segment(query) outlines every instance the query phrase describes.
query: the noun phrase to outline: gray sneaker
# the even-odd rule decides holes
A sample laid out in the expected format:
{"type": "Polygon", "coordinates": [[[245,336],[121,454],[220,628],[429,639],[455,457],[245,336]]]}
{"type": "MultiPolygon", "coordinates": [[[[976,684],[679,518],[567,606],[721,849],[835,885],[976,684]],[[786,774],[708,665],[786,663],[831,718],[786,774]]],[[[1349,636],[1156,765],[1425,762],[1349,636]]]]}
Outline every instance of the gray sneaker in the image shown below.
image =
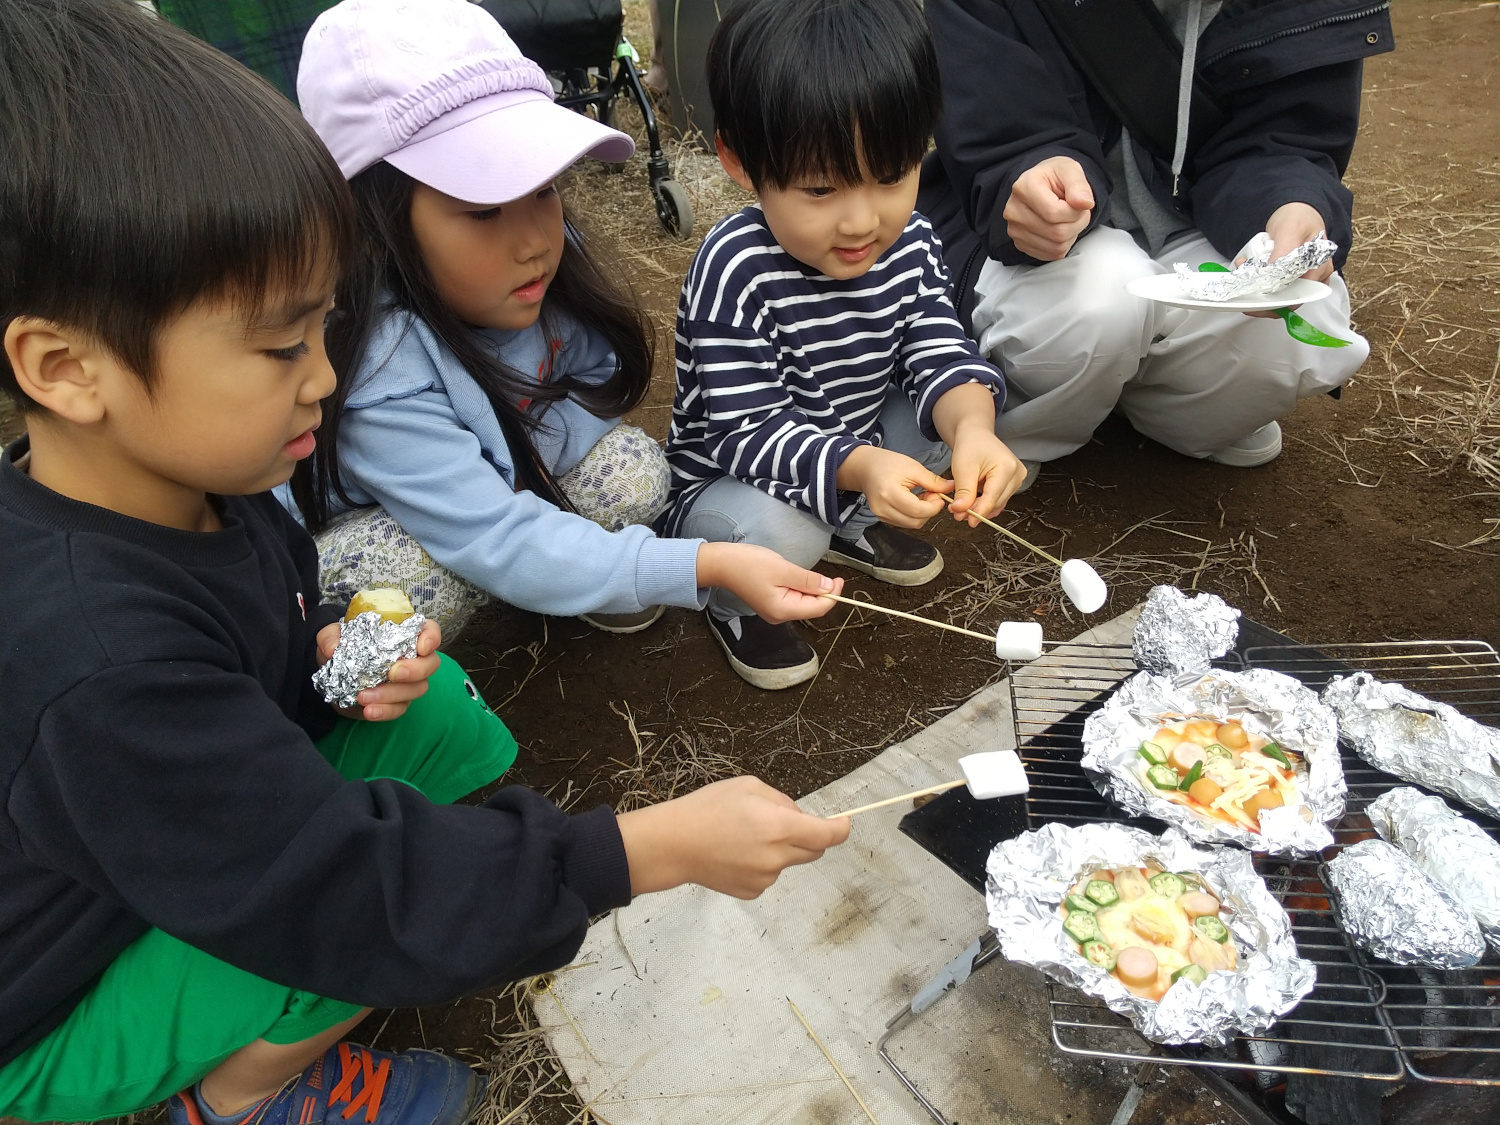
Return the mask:
{"type": "Polygon", "coordinates": [[[579,614],[580,619],[597,629],[608,633],[621,634],[629,634],[641,631],[651,626],[662,616],[665,607],[660,605],[648,607],[636,613],[599,613],[579,614]]]}

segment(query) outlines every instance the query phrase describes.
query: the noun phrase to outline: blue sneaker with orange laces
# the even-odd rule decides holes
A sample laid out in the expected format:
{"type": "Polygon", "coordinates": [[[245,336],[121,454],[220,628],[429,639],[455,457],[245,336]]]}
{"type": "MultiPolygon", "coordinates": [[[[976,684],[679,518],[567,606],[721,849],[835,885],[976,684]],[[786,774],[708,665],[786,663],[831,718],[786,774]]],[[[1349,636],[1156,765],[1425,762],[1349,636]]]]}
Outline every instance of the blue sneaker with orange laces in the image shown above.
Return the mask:
{"type": "Polygon", "coordinates": [[[277,1094],[229,1117],[216,1114],[202,1100],[198,1084],[173,1096],[168,1103],[169,1125],[345,1125],[464,1125],[476,1110],[487,1086],[485,1078],[471,1068],[442,1054],[421,1049],[392,1054],[341,1041],[313,1063],[300,1077],[277,1094]]]}

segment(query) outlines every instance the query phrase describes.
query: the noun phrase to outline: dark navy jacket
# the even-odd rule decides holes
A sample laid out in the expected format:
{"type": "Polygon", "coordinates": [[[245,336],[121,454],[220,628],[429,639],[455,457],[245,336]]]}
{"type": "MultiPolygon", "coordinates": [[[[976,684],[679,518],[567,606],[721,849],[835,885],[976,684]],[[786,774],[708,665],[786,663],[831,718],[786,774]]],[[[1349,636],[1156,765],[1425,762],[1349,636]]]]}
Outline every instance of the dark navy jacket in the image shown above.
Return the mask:
{"type": "MultiPolygon", "coordinates": [[[[1228,115],[1225,124],[1191,148],[1175,200],[1169,167],[1140,150],[1143,174],[1156,199],[1189,217],[1222,254],[1234,254],[1286,202],[1305,202],[1317,209],[1340,250],[1335,262],[1341,266],[1352,239],[1352,195],[1341,182],[1357,133],[1363,58],[1393,49],[1388,3],[1373,0],[1229,0],[1199,38],[1196,71],[1228,115]]],[[[942,237],[963,320],[972,309],[972,286],[986,255],[1008,265],[1034,261],[1013,245],[1002,213],[1017,177],[1046,158],[1065,154],[1081,163],[1094,190],[1093,223],[1107,213],[1110,182],[1103,169],[1104,152],[1118,141],[1120,124],[1069,57],[1035,0],[925,0],[944,82],[944,110],[936,133],[937,148],[924,162],[918,206],[942,237]]]]}

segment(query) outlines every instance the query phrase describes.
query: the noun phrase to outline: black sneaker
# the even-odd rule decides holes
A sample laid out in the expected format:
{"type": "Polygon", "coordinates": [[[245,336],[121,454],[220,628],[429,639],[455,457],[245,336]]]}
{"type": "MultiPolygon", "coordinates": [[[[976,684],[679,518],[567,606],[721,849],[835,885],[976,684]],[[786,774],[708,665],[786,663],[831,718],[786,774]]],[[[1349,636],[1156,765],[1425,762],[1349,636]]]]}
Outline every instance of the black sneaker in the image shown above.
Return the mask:
{"type": "Polygon", "coordinates": [[[735,616],[724,621],[706,613],[711,633],[723,648],[734,671],[753,686],[767,690],[781,690],[804,682],[816,675],[819,669],[819,660],[814,650],[800,635],[791,622],[773,626],[756,615],[735,616]]]}
{"type": "Polygon", "coordinates": [[[834,535],[822,560],[845,566],[887,583],[902,586],[917,586],[929,582],[942,571],[944,564],[941,554],[935,547],[900,530],[877,522],[865,530],[858,540],[850,540],[834,535]]]}

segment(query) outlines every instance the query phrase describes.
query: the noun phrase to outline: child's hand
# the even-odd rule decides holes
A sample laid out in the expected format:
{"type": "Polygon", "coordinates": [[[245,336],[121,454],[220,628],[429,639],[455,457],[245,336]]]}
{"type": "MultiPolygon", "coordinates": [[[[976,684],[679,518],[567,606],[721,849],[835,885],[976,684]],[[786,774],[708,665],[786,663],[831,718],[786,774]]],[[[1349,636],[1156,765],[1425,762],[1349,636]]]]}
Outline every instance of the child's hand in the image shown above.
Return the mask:
{"type": "Polygon", "coordinates": [[[837,472],[836,481],[840,489],[862,492],[873,515],[887,524],[909,528],[919,528],[946,506],[938,494],[950,491],[954,483],[937,476],[914,459],[898,452],[870,445],[859,445],[849,453],[837,472]],[[925,490],[920,497],[911,490],[918,488],[925,490]]]}
{"type": "MultiPolygon", "coordinates": [[[[429,618],[424,624],[417,638],[417,657],[400,660],[392,665],[387,682],[360,692],[357,706],[336,709],[345,717],[370,721],[386,721],[398,718],[407,711],[408,703],[427,692],[427,680],[439,667],[438,648],[441,642],[440,626],[429,618]]],[[[318,665],[326,663],[337,646],[341,631],[341,623],[334,623],[321,629],[317,636],[318,665]]]]}
{"type": "Polygon", "coordinates": [[[994,396],[988,387],[978,383],[967,383],[949,389],[933,404],[932,423],[952,451],[953,501],[952,509],[955,519],[966,519],[971,527],[978,527],[978,516],[990,517],[1000,510],[1025,480],[1025,468],[995,434],[995,413],[994,396]]]}
{"type": "Polygon", "coordinates": [[[1026,468],[996,435],[990,426],[974,425],[959,428],[953,447],[952,472],[955,486],[952,510],[955,519],[966,520],[972,528],[979,525],[978,515],[991,518],[1001,510],[1025,480],[1026,468]]]}
{"type": "Polygon", "coordinates": [[[701,586],[718,586],[729,590],[741,598],[761,617],[772,624],[821,616],[836,604],[820,595],[842,593],[843,580],[828,577],[792,564],[770,549],[746,543],[704,543],[699,549],[697,568],[698,581],[701,586]]]}
{"type": "Polygon", "coordinates": [[[753,777],[743,776],[711,784],[686,796],[620,815],[617,819],[627,854],[633,895],[663,890],[691,882],[738,898],[753,899],[773,883],[784,868],[818,859],[826,849],[843,842],[851,831],[848,818],[828,819],[805,814],[790,798],[753,777]]]}

